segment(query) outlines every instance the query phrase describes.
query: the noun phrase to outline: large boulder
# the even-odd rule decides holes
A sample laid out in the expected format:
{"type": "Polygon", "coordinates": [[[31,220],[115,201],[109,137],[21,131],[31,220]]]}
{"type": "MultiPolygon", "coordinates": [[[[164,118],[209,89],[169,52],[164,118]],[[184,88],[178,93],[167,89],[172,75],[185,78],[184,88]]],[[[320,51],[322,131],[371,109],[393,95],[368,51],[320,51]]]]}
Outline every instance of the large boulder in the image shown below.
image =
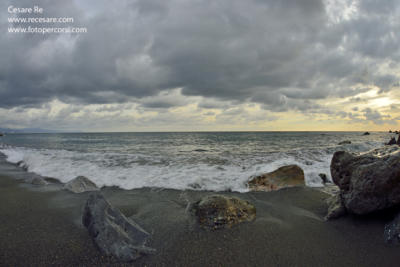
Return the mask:
{"type": "Polygon", "coordinates": [[[149,233],[147,232],[132,220],[127,218],[118,210],[110,205],[110,203],[99,193],[92,193],[89,197],[84,208],[82,219],[82,223],[88,230],[89,234],[100,251],[106,255],[115,257],[117,259],[126,262],[132,261],[146,254],[155,253],[154,249],[145,246],[146,243],[149,237],[149,233]]]}
{"type": "Polygon", "coordinates": [[[79,176],[77,177],[65,184],[64,188],[72,192],[77,193],[81,193],[89,191],[97,191],[100,189],[96,186],[97,185],[87,178],[83,176],[79,176]]]}
{"type": "Polygon", "coordinates": [[[397,146],[387,146],[364,154],[358,155],[343,151],[339,151],[334,154],[330,166],[332,178],[335,184],[339,186],[342,201],[347,211],[356,214],[365,214],[384,209],[400,204],[400,148],[397,146]]]}
{"type": "Polygon", "coordinates": [[[239,199],[239,198],[223,196],[224,195],[213,195],[205,197],[198,202],[193,205],[193,208],[198,219],[199,224],[205,228],[214,230],[224,228],[229,228],[239,223],[254,220],[256,216],[256,208],[251,204],[247,201],[239,199]]]}
{"type": "Polygon", "coordinates": [[[260,175],[255,177],[251,179],[248,183],[249,188],[253,191],[270,191],[277,190],[281,188],[293,186],[304,185],[304,172],[299,166],[295,165],[289,165],[287,166],[283,166],[272,172],[260,175]]]}

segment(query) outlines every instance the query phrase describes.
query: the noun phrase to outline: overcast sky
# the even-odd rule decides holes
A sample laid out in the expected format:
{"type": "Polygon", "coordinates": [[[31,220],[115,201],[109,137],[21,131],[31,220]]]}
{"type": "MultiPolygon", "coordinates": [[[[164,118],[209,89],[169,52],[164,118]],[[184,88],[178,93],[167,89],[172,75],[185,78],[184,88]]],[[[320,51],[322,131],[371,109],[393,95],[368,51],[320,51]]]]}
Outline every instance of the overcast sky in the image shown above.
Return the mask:
{"type": "MultiPolygon", "coordinates": [[[[0,4],[0,60],[0,127],[20,128],[29,127],[64,130],[95,131],[187,131],[210,130],[384,130],[400,128],[400,0],[295,0],[136,0],[132,1],[110,0],[35,0],[35,4],[44,8],[44,13],[38,17],[74,17],[73,27],[87,27],[88,32],[80,34],[23,34],[7,33],[9,26],[8,17],[18,16],[8,14],[7,6],[32,7],[32,0],[3,0],[0,4]]],[[[24,18],[35,15],[18,15],[24,18]]]]}

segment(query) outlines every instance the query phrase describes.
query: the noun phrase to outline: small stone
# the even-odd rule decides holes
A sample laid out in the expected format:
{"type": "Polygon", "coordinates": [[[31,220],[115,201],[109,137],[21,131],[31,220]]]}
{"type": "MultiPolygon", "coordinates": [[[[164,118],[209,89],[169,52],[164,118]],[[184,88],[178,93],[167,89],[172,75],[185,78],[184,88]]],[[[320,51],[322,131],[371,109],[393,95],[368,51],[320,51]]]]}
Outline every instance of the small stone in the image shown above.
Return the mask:
{"type": "Polygon", "coordinates": [[[83,176],[79,176],[65,184],[64,188],[72,192],[76,193],[80,193],[90,191],[97,191],[100,189],[96,186],[97,185],[87,178],[83,176]]]}
{"type": "Polygon", "coordinates": [[[200,189],[201,187],[201,185],[197,183],[191,183],[187,185],[193,189],[200,189]]]}
{"type": "Polygon", "coordinates": [[[47,182],[41,177],[33,177],[30,183],[34,185],[46,185],[49,183],[47,182]]]}
{"type": "Polygon", "coordinates": [[[341,198],[339,193],[336,194],[332,196],[327,199],[328,208],[328,212],[326,216],[325,217],[326,220],[329,220],[338,218],[346,214],[346,210],[344,206],[341,198]]]}
{"type": "Polygon", "coordinates": [[[342,141],[337,144],[339,145],[351,144],[351,141],[347,140],[343,141],[342,141]]]}
{"type": "Polygon", "coordinates": [[[400,212],[393,220],[385,225],[384,232],[384,239],[386,243],[391,244],[399,245],[400,243],[400,212]]]}
{"type": "Polygon", "coordinates": [[[329,182],[326,174],[324,173],[320,173],[319,176],[321,179],[324,185],[325,184],[329,182]]]}

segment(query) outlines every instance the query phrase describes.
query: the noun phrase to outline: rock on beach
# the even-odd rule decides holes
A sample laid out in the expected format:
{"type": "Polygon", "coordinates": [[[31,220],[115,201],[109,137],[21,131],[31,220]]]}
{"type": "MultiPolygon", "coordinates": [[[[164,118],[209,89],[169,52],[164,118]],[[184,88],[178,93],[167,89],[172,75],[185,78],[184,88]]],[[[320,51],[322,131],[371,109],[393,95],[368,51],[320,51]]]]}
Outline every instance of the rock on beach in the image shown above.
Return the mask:
{"type": "Polygon", "coordinates": [[[256,208],[251,204],[247,201],[234,197],[229,197],[221,195],[212,195],[205,197],[198,202],[193,205],[194,211],[198,219],[199,224],[205,228],[213,230],[224,228],[229,228],[235,225],[243,222],[250,221],[254,220],[256,216],[256,208]]]}
{"type": "Polygon", "coordinates": [[[43,178],[38,176],[34,176],[30,181],[31,184],[36,185],[48,185],[48,182],[43,178]]]}
{"type": "Polygon", "coordinates": [[[276,190],[287,187],[295,186],[304,185],[304,172],[299,166],[295,165],[289,165],[287,166],[283,166],[272,172],[260,175],[255,177],[248,181],[248,185],[251,191],[271,191],[276,190]]]}
{"type": "Polygon", "coordinates": [[[327,199],[328,208],[328,212],[325,218],[327,220],[335,219],[340,217],[346,214],[346,210],[344,206],[341,198],[340,193],[337,193],[327,199]]]}
{"type": "Polygon", "coordinates": [[[351,141],[347,140],[343,141],[342,141],[337,144],[339,145],[351,144],[351,141]]]}
{"type": "Polygon", "coordinates": [[[387,146],[382,148],[376,149],[364,154],[359,155],[343,151],[336,152],[333,156],[330,167],[333,181],[340,189],[341,198],[344,206],[349,213],[358,214],[367,214],[376,211],[392,207],[400,204],[400,148],[397,146],[387,146]]]}
{"type": "Polygon", "coordinates": [[[385,144],[387,145],[393,145],[397,144],[395,137],[392,137],[388,143],[385,144]]]}
{"type": "Polygon", "coordinates": [[[132,220],[125,217],[120,211],[115,208],[99,193],[92,193],[89,197],[84,208],[82,219],[82,223],[88,230],[89,234],[101,252],[108,256],[112,256],[121,261],[126,262],[132,261],[146,254],[150,254],[155,252],[155,250],[145,246],[146,243],[150,235],[148,233],[132,220]]]}
{"type": "Polygon", "coordinates": [[[79,176],[77,177],[65,184],[64,188],[74,193],[81,193],[89,191],[97,191],[100,189],[96,186],[97,185],[87,178],[83,176],[79,176]]]}
{"type": "Polygon", "coordinates": [[[393,244],[398,245],[400,244],[400,212],[393,220],[385,225],[384,232],[384,241],[389,244],[393,244]]]}

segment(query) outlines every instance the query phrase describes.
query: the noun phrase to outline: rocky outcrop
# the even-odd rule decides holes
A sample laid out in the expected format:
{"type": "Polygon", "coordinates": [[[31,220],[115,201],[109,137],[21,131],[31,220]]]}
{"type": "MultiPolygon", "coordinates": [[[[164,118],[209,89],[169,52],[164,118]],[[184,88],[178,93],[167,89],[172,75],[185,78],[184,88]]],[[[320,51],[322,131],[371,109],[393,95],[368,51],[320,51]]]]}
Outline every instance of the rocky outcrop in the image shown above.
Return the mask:
{"type": "Polygon", "coordinates": [[[212,195],[205,197],[201,200],[193,205],[193,209],[198,219],[199,224],[205,228],[214,230],[224,228],[229,228],[236,224],[248,221],[254,220],[256,216],[256,208],[251,204],[247,201],[239,199],[239,198],[223,196],[224,195],[212,195]]]}
{"type": "Polygon", "coordinates": [[[400,204],[400,148],[397,146],[387,146],[364,154],[358,155],[342,151],[336,152],[333,157],[330,166],[332,178],[335,184],[339,186],[343,204],[349,213],[360,214],[365,214],[384,209],[400,204]]]}
{"type": "Polygon", "coordinates": [[[325,219],[328,220],[334,219],[342,216],[346,214],[346,210],[344,206],[341,198],[340,193],[336,193],[336,194],[332,196],[327,199],[328,209],[327,215],[326,215],[325,219]]]}
{"type": "Polygon", "coordinates": [[[388,145],[393,145],[397,144],[395,137],[392,137],[390,141],[387,143],[385,144],[388,145]]]}
{"type": "Polygon", "coordinates": [[[400,244],[400,212],[393,220],[385,225],[384,232],[384,239],[386,243],[393,244],[400,244]]]}
{"type": "Polygon", "coordinates": [[[342,141],[337,144],[339,145],[351,144],[351,141],[347,140],[343,141],[342,141]]]}
{"type": "Polygon", "coordinates": [[[370,135],[370,133],[368,132],[364,132],[363,136],[364,135],[370,135]]]}
{"type": "Polygon", "coordinates": [[[251,179],[248,183],[249,188],[253,191],[271,191],[286,187],[304,185],[304,172],[299,166],[295,165],[289,165],[287,166],[283,166],[272,172],[260,175],[255,177],[251,179]]]}
{"type": "Polygon", "coordinates": [[[89,191],[96,191],[100,189],[93,182],[87,178],[83,176],[79,176],[65,184],[64,188],[72,192],[77,193],[81,193],[89,191]]]}
{"type": "Polygon", "coordinates": [[[100,251],[106,255],[115,257],[117,259],[126,262],[132,261],[146,254],[155,253],[154,249],[144,246],[149,238],[149,234],[137,224],[130,219],[126,218],[120,211],[110,205],[110,203],[99,193],[92,193],[89,197],[84,208],[82,219],[82,223],[88,230],[89,234],[100,251]]]}

